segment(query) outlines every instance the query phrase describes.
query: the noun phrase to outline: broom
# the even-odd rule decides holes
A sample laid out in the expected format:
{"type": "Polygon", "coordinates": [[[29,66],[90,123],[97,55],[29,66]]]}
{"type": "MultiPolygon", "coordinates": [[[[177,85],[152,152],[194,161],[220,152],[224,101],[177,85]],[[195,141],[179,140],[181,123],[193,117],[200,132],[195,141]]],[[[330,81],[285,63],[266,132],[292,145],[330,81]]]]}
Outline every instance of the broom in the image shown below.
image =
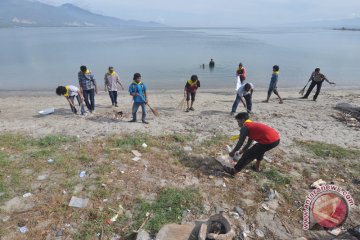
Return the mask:
{"type": "MultiPolygon", "coordinates": [[[[147,102],[146,104],[150,109],[154,115],[158,117],[159,115],[159,114],[156,110],[156,109],[151,107],[147,102]]],[[[142,99],[145,103],[145,99],[140,95],[139,95],[142,99]]]]}
{"type": "Polygon", "coordinates": [[[299,91],[299,93],[302,97],[303,95],[305,90],[308,84],[311,80],[309,80],[305,86],[304,87],[304,88],[299,91]]]}
{"type": "Polygon", "coordinates": [[[185,104],[186,97],[185,99],[185,97],[183,98],[182,99],[178,105],[177,108],[179,110],[184,110],[185,104]]]}

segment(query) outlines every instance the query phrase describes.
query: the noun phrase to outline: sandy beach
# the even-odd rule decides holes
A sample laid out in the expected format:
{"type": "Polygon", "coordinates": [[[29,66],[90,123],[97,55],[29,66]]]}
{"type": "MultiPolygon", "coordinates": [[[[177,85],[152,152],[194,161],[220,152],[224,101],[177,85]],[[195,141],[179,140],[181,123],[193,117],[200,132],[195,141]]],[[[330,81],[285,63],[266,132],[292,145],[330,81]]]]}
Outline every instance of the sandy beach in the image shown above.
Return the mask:
{"type": "MultiPolygon", "coordinates": [[[[190,210],[199,202],[193,200],[181,210],[188,213],[177,217],[175,222],[190,223],[197,219],[205,219],[223,209],[231,218],[238,236],[248,235],[241,239],[333,239],[333,235],[323,228],[316,227],[310,231],[303,231],[303,207],[306,197],[312,190],[310,185],[319,178],[348,190],[355,202],[342,229],[342,234],[360,224],[360,182],[358,152],[360,145],[359,122],[360,88],[338,88],[324,87],[317,101],[299,99],[298,89],[278,89],[285,102],[280,105],[276,97],[272,96],[269,103],[262,103],[266,96],[266,89],[255,89],[253,96],[253,109],[252,120],[263,122],[276,129],[281,135],[281,145],[265,154],[271,161],[263,161],[260,172],[253,172],[249,166],[232,178],[224,173],[221,165],[215,160],[221,153],[226,155],[225,144],[235,144],[228,138],[239,133],[239,128],[230,110],[235,97],[234,89],[218,90],[199,89],[194,106],[195,111],[186,112],[179,104],[183,98],[183,90],[148,91],[150,105],[158,111],[159,117],[154,116],[147,108],[148,125],[141,123],[138,111],[138,123],[130,123],[132,100],[126,91],[119,91],[119,108],[112,107],[108,93],[102,92],[95,96],[96,113],[84,116],[74,115],[70,110],[64,97],[57,96],[54,92],[0,92],[0,131],[2,135],[0,162],[0,223],[0,233],[7,239],[53,239],[60,233],[63,239],[136,239],[130,234],[139,229],[141,223],[148,220],[143,212],[137,210],[138,198],[152,202],[169,189],[199,189],[202,211],[190,210]],[[82,209],[71,208],[67,205],[73,196],[86,198],[89,203],[82,209]],[[111,224],[106,223],[114,214],[120,203],[125,209],[117,221],[111,224]],[[271,188],[276,190],[276,198],[270,201],[264,200],[271,188]],[[55,112],[49,115],[41,115],[37,112],[50,107],[55,108],[55,112]],[[234,215],[234,208],[239,206],[245,211],[244,217],[234,215]],[[136,149],[143,154],[141,158],[135,160],[131,149],[136,149]],[[21,233],[19,226],[26,226],[29,232],[21,233]],[[116,119],[115,112],[123,111],[123,116],[116,119]],[[148,145],[147,150],[141,146],[144,140],[148,145]],[[31,197],[23,197],[29,191],[31,197]],[[55,163],[48,163],[50,157],[55,163]],[[72,139],[65,136],[77,136],[72,139]]],[[[159,229],[142,224],[154,236],[159,229]]],[[[243,111],[244,107],[240,104],[237,111],[243,111]]]]}
{"type": "MultiPolygon", "coordinates": [[[[172,90],[149,92],[150,105],[158,111],[161,116],[155,117],[147,107],[147,118],[151,124],[147,125],[141,124],[141,109],[138,113],[138,123],[127,123],[131,118],[132,99],[126,91],[119,91],[119,108],[112,107],[108,93],[102,92],[95,96],[96,106],[96,113],[84,117],[72,114],[65,99],[49,92],[39,92],[29,93],[25,96],[19,96],[17,91],[13,97],[8,93],[1,97],[0,109],[1,113],[0,132],[18,132],[38,136],[50,134],[63,134],[85,138],[93,137],[97,138],[117,134],[142,132],[152,135],[161,135],[171,133],[185,134],[189,133],[197,135],[199,141],[219,132],[230,135],[238,133],[238,127],[233,118],[229,114],[236,94],[231,90],[208,90],[200,89],[194,105],[195,110],[188,113],[178,107],[183,97],[183,92],[172,90]],[[39,115],[38,111],[54,106],[55,112],[49,115],[39,115]],[[123,117],[116,120],[114,112],[123,111],[123,117]]],[[[298,89],[280,89],[280,93],[284,99],[284,104],[278,104],[276,96],[272,96],[269,103],[261,103],[266,97],[266,89],[255,90],[253,97],[253,120],[260,121],[270,125],[280,132],[283,147],[291,145],[294,139],[307,140],[316,140],[347,147],[360,147],[360,135],[357,128],[351,128],[333,118],[340,112],[334,108],[340,103],[346,103],[360,106],[360,88],[328,88],[324,87],[316,103],[312,99],[312,95],[306,100],[299,99],[298,89]]],[[[245,110],[240,102],[237,112],[245,110]]]]}

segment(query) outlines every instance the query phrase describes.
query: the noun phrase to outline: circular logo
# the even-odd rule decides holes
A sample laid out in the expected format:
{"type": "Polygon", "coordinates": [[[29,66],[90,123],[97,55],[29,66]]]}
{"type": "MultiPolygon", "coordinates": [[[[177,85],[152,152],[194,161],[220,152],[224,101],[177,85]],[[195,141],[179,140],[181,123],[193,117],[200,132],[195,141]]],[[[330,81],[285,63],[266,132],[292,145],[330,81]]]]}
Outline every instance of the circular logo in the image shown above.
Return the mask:
{"type": "Polygon", "coordinates": [[[348,206],[346,200],[340,195],[336,193],[330,192],[326,192],[321,194],[314,199],[312,205],[312,215],[314,219],[320,225],[327,228],[334,228],[338,226],[343,224],[347,217],[348,213],[348,206]]]}

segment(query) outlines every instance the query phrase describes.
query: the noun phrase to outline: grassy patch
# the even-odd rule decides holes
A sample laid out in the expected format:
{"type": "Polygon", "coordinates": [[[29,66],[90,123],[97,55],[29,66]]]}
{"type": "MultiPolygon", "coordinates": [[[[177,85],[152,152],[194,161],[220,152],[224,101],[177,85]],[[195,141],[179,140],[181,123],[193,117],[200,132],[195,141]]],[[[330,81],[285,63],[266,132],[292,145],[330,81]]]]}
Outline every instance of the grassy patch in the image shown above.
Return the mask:
{"type": "Polygon", "coordinates": [[[44,147],[55,146],[66,143],[71,142],[77,140],[75,139],[77,138],[68,136],[60,135],[50,135],[46,136],[37,140],[36,143],[39,147],[44,147]]]}
{"type": "Polygon", "coordinates": [[[129,135],[125,135],[125,136],[118,139],[115,139],[115,143],[114,144],[116,148],[121,151],[129,151],[133,149],[140,149],[142,144],[148,142],[149,138],[149,137],[143,134],[135,133],[136,134],[129,135]]]}
{"type": "Polygon", "coordinates": [[[140,227],[142,223],[146,221],[146,213],[150,213],[149,220],[145,223],[145,228],[152,233],[157,232],[164,224],[169,223],[180,223],[182,218],[183,211],[190,210],[194,213],[201,212],[202,204],[200,194],[197,190],[188,188],[183,190],[170,188],[164,190],[160,195],[157,201],[153,203],[148,202],[141,200],[140,201],[135,210],[134,221],[134,230],[140,227]]]}
{"type": "Polygon", "coordinates": [[[220,145],[223,146],[229,141],[229,136],[225,135],[221,133],[216,133],[209,139],[202,142],[201,144],[203,147],[216,146],[220,145]]]}
{"type": "Polygon", "coordinates": [[[297,141],[298,144],[314,154],[319,157],[326,158],[330,158],[328,157],[339,159],[353,159],[357,158],[360,154],[360,150],[354,149],[349,149],[341,147],[337,145],[324,143],[325,142],[311,141],[297,141]]]}
{"type": "Polygon", "coordinates": [[[266,177],[268,179],[278,185],[282,185],[289,184],[290,182],[290,178],[287,177],[277,171],[278,170],[273,169],[269,169],[271,170],[267,170],[263,171],[263,173],[266,177]]]}

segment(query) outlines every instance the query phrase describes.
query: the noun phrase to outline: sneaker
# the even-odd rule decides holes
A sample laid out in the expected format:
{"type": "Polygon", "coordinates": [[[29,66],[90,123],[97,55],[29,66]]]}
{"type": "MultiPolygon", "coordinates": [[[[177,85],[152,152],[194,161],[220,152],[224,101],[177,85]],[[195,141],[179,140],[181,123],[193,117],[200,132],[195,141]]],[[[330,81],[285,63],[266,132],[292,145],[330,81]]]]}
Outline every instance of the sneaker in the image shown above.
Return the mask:
{"type": "Polygon", "coordinates": [[[187,108],[185,112],[189,112],[189,108],[187,108]]]}
{"type": "Polygon", "coordinates": [[[233,177],[234,177],[237,172],[235,169],[224,165],[223,168],[224,171],[233,177]]]}
{"type": "Polygon", "coordinates": [[[127,122],[135,122],[137,121],[133,119],[131,120],[127,122]]]}
{"type": "Polygon", "coordinates": [[[196,110],[192,107],[190,107],[189,110],[193,111],[196,110]]]}
{"type": "Polygon", "coordinates": [[[116,104],[113,106],[118,107],[118,105],[116,104]]]}
{"type": "Polygon", "coordinates": [[[141,122],[144,124],[149,124],[149,122],[148,122],[144,120],[144,121],[141,122]]]}
{"type": "Polygon", "coordinates": [[[309,98],[304,96],[302,97],[301,98],[301,99],[305,99],[309,98]]]}
{"type": "Polygon", "coordinates": [[[230,116],[234,116],[235,112],[230,112],[230,116]]]}

